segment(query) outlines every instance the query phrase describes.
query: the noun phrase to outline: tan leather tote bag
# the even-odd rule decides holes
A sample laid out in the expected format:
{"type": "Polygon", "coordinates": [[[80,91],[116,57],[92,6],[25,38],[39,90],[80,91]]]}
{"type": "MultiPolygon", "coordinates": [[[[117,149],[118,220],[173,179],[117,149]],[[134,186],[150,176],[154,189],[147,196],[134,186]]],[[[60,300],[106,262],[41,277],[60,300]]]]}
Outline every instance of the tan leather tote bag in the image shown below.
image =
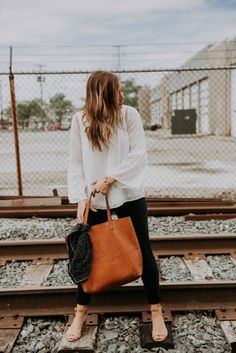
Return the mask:
{"type": "MultiPolygon", "coordinates": [[[[139,244],[133,224],[130,216],[116,219],[112,219],[109,205],[107,195],[105,194],[107,210],[107,217],[108,221],[90,227],[89,230],[90,239],[91,239],[93,255],[92,256],[92,266],[87,280],[81,283],[83,290],[87,293],[96,293],[106,291],[118,286],[128,283],[137,279],[142,275],[143,266],[141,250],[139,244]]],[[[88,214],[92,193],[91,193],[84,217],[84,223],[87,224],[88,220],[88,214]]]]}

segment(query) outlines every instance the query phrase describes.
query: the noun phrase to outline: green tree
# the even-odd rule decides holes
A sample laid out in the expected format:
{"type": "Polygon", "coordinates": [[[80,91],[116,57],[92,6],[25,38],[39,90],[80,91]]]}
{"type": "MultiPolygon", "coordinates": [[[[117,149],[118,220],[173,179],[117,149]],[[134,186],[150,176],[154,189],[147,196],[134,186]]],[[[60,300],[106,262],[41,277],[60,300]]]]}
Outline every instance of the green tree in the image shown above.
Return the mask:
{"type": "Polygon", "coordinates": [[[28,126],[31,113],[30,102],[21,102],[23,103],[19,103],[16,105],[16,109],[17,117],[19,122],[23,128],[28,126]]]}
{"type": "Polygon", "coordinates": [[[74,111],[74,107],[71,101],[66,99],[65,95],[62,93],[56,93],[50,100],[50,109],[53,110],[56,115],[56,121],[60,123],[62,122],[63,116],[74,111]]]}
{"type": "Polygon", "coordinates": [[[41,99],[37,98],[35,99],[34,99],[29,102],[30,108],[30,114],[31,116],[35,116],[40,118],[41,117],[43,121],[44,120],[47,118],[46,107],[47,109],[47,104],[45,102],[41,102],[41,99]]]}
{"type": "Polygon", "coordinates": [[[134,79],[129,79],[131,80],[127,80],[121,81],[124,97],[124,104],[134,106],[132,107],[138,108],[138,92],[141,87],[135,83],[134,79]]]}
{"type": "MultiPolygon", "coordinates": [[[[42,118],[42,122],[47,116],[45,109],[41,107],[41,100],[39,99],[34,99],[30,101],[23,101],[16,104],[16,109],[17,119],[20,125],[24,128],[24,127],[28,127],[29,123],[30,117],[35,116],[39,118],[42,118]]],[[[5,109],[5,113],[8,119],[11,120],[12,116],[12,111],[10,106],[5,109]]],[[[43,104],[44,108],[45,104],[43,104]]]]}

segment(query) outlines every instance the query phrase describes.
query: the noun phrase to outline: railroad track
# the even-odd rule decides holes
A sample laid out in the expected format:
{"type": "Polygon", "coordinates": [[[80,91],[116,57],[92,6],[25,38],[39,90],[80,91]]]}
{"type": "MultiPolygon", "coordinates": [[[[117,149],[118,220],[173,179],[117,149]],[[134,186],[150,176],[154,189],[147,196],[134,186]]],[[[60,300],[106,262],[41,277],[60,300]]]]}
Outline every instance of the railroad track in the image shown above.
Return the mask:
{"type": "MultiPolygon", "coordinates": [[[[158,198],[146,197],[148,208],[148,216],[177,216],[184,215],[188,219],[192,220],[217,218],[219,219],[236,218],[236,202],[214,198],[158,198]]],[[[7,217],[15,217],[19,218],[28,217],[76,217],[76,204],[69,204],[67,197],[60,197],[56,196],[52,197],[8,197],[0,196],[0,218],[7,217]]]]}
{"type": "MultiPolygon", "coordinates": [[[[160,279],[161,290],[163,297],[163,306],[165,319],[170,333],[173,312],[177,311],[200,310],[212,310],[220,321],[226,337],[234,352],[236,339],[234,329],[236,318],[236,280],[219,280],[215,278],[205,259],[207,254],[228,254],[236,267],[236,234],[223,234],[203,235],[197,234],[179,236],[173,235],[153,237],[151,243],[158,266],[161,256],[181,256],[183,262],[193,277],[191,281],[164,281],[160,279]]],[[[4,288],[0,290],[0,312],[2,318],[0,322],[0,352],[9,353],[22,327],[25,318],[37,316],[64,316],[67,321],[66,330],[72,319],[76,285],[49,287],[41,286],[44,281],[53,270],[55,260],[67,260],[67,253],[64,239],[52,239],[54,240],[16,241],[0,241],[1,268],[2,272],[8,261],[17,260],[29,260],[31,261],[18,288],[4,288]]],[[[142,347],[150,347],[156,345],[150,338],[150,315],[142,282],[138,280],[110,291],[92,296],[84,339],[79,343],[68,344],[63,336],[60,345],[59,352],[68,351],[78,345],[77,349],[82,352],[81,343],[93,352],[100,318],[106,313],[115,314],[139,314],[141,319],[140,331],[142,347]]],[[[171,338],[163,344],[167,347],[174,347],[171,338]]]]}
{"type": "MultiPolygon", "coordinates": [[[[231,344],[232,352],[235,352],[236,302],[236,281],[215,279],[206,261],[206,255],[223,254],[229,255],[232,262],[236,266],[236,251],[235,234],[192,234],[180,236],[173,235],[152,237],[151,242],[158,266],[161,256],[181,256],[183,262],[193,277],[191,281],[164,281],[160,279],[160,283],[163,300],[164,315],[170,335],[168,340],[163,343],[164,348],[173,347],[173,342],[171,336],[171,328],[172,316],[175,311],[204,310],[211,310],[219,320],[227,341],[231,344]]],[[[67,286],[46,287],[41,284],[53,270],[55,261],[68,259],[64,239],[52,239],[54,240],[16,241],[0,241],[0,272],[10,260],[18,261],[31,260],[19,287],[0,289],[0,352],[10,353],[13,346],[22,328],[26,318],[42,316],[63,316],[67,322],[65,329],[71,324],[76,288],[74,284],[67,286]]],[[[152,342],[150,334],[151,330],[150,317],[142,282],[138,280],[108,292],[92,295],[84,338],[78,343],[68,344],[63,336],[57,352],[80,351],[87,351],[94,352],[95,340],[100,320],[104,314],[138,314],[141,320],[140,331],[141,345],[149,348],[156,345],[163,345],[152,342]]],[[[185,215],[185,219],[195,220],[217,218],[225,219],[236,217],[236,206],[234,202],[211,198],[173,198],[147,198],[149,216],[185,215]]],[[[76,206],[68,203],[68,199],[56,195],[52,197],[0,197],[0,217],[13,217],[17,218],[34,217],[76,217],[76,206]]]]}

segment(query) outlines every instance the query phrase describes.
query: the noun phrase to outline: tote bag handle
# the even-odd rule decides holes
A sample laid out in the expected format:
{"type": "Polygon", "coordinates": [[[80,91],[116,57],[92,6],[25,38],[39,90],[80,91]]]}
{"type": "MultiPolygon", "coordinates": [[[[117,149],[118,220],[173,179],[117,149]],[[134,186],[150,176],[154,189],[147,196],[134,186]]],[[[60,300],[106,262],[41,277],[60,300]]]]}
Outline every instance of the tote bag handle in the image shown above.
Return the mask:
{"type": "MultiPolygon", "coordinates": [[[[113,229],[112,222],[111,214],[108,200],[107,194],[104,194],[106,202],[107,212],[107,217],[110,230],[111,229],[113,229]]],[[[87,224],[88,220],[88,215],[91,202],[92,192],[90,194],[89,201],[88,201],[84,216],[83,223],[86,224],[87,224]]]]}

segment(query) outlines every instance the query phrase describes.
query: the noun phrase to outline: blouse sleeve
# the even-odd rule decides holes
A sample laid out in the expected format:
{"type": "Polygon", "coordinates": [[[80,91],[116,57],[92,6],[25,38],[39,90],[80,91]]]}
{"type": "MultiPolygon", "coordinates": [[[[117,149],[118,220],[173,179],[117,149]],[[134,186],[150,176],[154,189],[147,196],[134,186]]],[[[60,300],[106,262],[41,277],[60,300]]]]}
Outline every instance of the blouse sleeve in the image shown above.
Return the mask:
{"type": "Polygon", "coordinates": [[[129,137],[129,152],[127,155],[119,165],[109,172],[109,176],[113,177],[118,180],[114,184],[121,188],[129,188],[140,189],[143,185],[145,169],[147,165],[147,151],[146,146],[145,135],[141,117],[137,110],[133,107],[129,107],[127,118],[127,129],[129,137]]]}
{"type": "Polygon", "coordinates": [[[78,112],[72,118],[70,133],[69,146],[69,163],[67,173],[67,178],[68,198],[70,203],[77,203],[82,200],[88,198],[87,193],[84,175],[82,156],[81,139],[79,123],[78,118],[78,112]]]}

